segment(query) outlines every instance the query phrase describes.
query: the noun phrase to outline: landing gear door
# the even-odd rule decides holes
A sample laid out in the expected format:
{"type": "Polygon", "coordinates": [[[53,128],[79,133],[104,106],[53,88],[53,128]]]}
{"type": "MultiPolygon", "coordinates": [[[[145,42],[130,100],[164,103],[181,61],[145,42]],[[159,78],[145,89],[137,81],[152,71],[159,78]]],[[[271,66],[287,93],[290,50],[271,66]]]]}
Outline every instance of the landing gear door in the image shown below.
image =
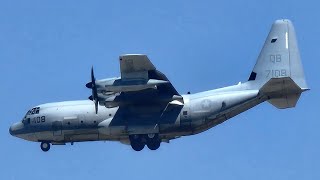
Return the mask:
{"type": "Polygon", "coordinates": [[[60,121],[54,121],[52,124],[53,135],[56,136],[61,136],[62,134],[62,122],[60,121]]]}

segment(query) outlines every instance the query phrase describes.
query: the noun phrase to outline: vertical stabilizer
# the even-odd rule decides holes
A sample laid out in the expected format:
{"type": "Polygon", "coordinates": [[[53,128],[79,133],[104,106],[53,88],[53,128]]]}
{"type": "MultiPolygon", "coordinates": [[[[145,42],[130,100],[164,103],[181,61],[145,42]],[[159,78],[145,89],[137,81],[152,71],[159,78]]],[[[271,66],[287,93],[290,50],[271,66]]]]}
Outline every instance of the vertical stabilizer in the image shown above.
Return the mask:
{"type": "Polygon", "coordinates": [[[302,92],[308,89],[305,78],[301,61],[294,28],[290,20],[283,19],[285,20],[276,20],[271,29],[262,49],[252,72],[249,78],[253,86],[260,89],[260,91],[267,95],[270,103],[279,108],[283,108],[294,107],[301,93],[302,92]]]}

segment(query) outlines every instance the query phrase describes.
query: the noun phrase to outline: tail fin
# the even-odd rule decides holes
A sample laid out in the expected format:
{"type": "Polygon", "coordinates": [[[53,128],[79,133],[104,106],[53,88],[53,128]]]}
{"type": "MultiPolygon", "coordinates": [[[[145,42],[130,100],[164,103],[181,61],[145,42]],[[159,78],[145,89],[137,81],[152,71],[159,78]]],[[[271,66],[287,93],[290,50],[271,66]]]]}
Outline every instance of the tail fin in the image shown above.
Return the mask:
{"type": "Polygon", "coordinates": [[[249,78],[253,86],[257,88],[269,98],[269,102],[278,108],[287,108],[294,107],[302,92],[308,89],[305,79],[303,69],[301,62],[294,28],[290,20],[277,20],[273,25],[262,49],[252,72],[249,78]]]}

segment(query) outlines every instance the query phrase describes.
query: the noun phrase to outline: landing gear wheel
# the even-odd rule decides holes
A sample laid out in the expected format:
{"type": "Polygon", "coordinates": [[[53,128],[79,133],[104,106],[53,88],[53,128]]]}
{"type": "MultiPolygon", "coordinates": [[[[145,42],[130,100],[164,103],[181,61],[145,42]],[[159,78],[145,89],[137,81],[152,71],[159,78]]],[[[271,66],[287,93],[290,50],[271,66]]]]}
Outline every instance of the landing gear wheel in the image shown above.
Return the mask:
{"type": "Polygon", "coordinates": [[[133,150],[134,149],[136,151],[140,151],[145,147],[145,143],[142,141],[142,137],[139,135],[132,135],[128,138],[130,139],[130,143],[133,150]]]}
{"type": "Polygon", "coordinates": [[[151,150],[156,150],[160,147],[161,141],[159,138],[159,135],[157,134],[153,134],[152,136],[148,135],[147,138],[147,147],[151,150]]]}
{"type": "Polygon", "coordinates": [[[160,147],[161,141],[159,140],[155,140],[157,141],[151,141],[147,143],[147,147],[151,150],[156,150],[160,147]]]}
{"type": "Polygon", "coordinates": [[[135,151],[141,151],[143,148],[144,150],[145,144],[141,142],[133,142],[132,141],[131,146],[135,151]]]}
{"type": "Polygon", "coordinates": [[[50,143],[46,142],[41,142],[40,148],[41,146],[42,151],[46,152],[49,151],[50,147],[50,143]]]}

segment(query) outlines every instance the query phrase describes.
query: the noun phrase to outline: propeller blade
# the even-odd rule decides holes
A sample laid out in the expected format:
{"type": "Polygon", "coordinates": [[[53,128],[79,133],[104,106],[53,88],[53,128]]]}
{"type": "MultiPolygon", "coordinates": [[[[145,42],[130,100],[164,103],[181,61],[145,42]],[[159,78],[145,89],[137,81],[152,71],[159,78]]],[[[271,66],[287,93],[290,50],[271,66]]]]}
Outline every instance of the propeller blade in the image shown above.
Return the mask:
{"type": "Polygon", "coordinates": [[[95,101],[95,112],[97,115],[98,111],[98,101],[95,101]]]}
{"type": "Polygon", "coordinates": [[[94,102],[95,104],[95,111],[97,115],[98,111],[98,98],[97,89],[95,81],[93,66],[92,65],[91,72],[91,82],[89,86],[89,83],[87,84],[88,86],[86,87],[90,86],[91,85],[92,92],[92,96],[91,96],[90,95],[89,100],[90,98],[91,97],[94,102]]]}

